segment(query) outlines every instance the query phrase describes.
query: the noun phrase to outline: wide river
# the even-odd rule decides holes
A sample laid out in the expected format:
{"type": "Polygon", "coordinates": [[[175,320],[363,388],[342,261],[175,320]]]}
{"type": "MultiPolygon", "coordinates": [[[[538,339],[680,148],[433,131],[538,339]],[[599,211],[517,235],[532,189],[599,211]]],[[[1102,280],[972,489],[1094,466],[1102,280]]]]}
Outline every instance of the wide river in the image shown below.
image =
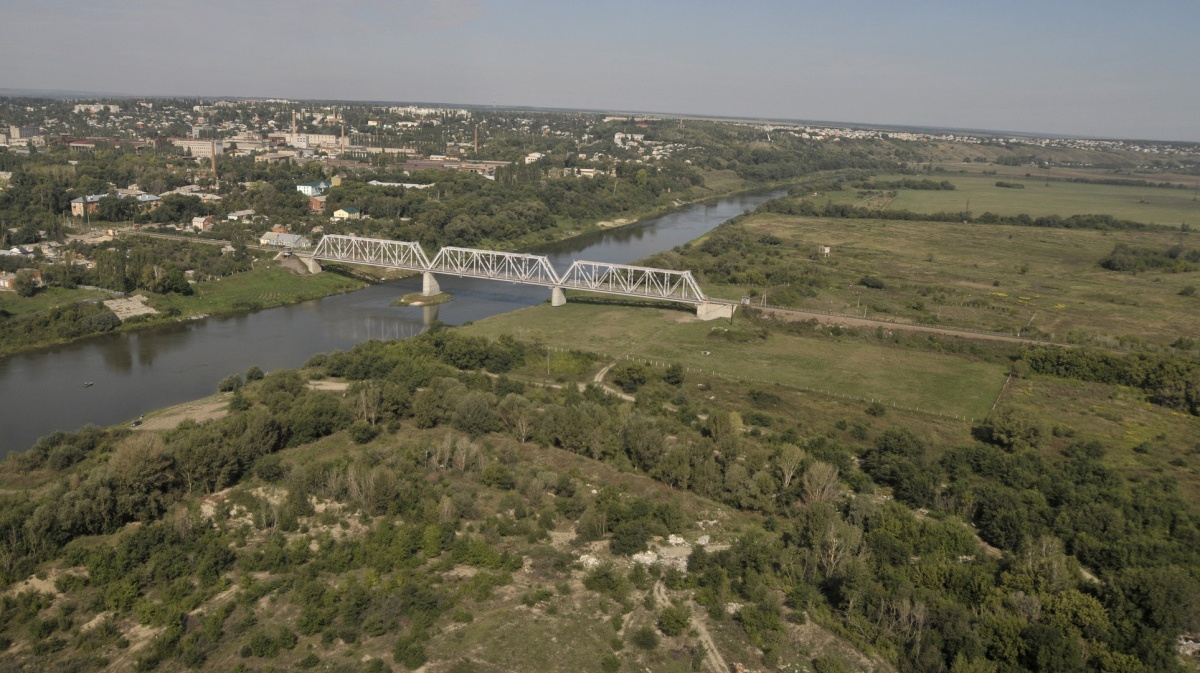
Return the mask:
{"type": "MultiPolygon", "coordinates": [[[[38,438],[58,429],[74,429],[89,423],[105,426],[131,419],[152,410],[210,395],[221,378],[256,365],[265,370],[299,367],[313,353],[350,348],[364,340],[405,338],[422,332],[433,317],[454,326],[549,300],[549,288],[438,275],[442,290],[454,299],[437,307],[394,307],[389,304],[399,296],[421,289],[420,275],[352,292],[258,312],[176,323],[125,333],[114,333],[0,359],[0,455],[29,448],[38,438]]],[[[672,213],[617,229],[596,232],[540,248],[561,273],[575,259],[626,264],[693,240],[727,220],[785,192],[775,191],[735,196],[686,207],[672,213]]]]}

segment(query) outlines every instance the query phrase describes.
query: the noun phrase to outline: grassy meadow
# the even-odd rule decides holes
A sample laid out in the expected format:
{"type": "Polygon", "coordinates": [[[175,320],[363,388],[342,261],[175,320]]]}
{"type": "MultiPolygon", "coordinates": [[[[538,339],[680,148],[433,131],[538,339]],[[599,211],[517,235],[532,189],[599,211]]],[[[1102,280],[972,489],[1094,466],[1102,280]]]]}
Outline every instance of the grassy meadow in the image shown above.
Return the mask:
{"type": "Polygon", "coordinates": [[[42,289],[32,297],[20,297],[14,292],[0,292],[0,310],[16,316],[39,312],[58,306],[96,298],[107,298],[109,293],[100,291],[80,289],[68,289],[57,287],[48,287],[42,289]]]}
{"type": "MultiPolygon", "coordinates": [[[[1108,214],[1118,218],[1139,222],[1177,226],[1184,222],[1196,227],[1200,224],[1200,199],[1196,189],[1183,189],[1094,184],[1051,181],[1047,184],[1042,174],[1035,170],[1025,170],[1015,175],[990,175],[939,173],[926,176],[937,181],[948,180],[956,186],[954,190],[901,190],[886,207],[924,213],[968,211],[975,215],[990,212],[1000,215],[1028,214],[1033,217],[1049,215],[1108,214]],[[996,181],[1023,184],[1023,189],[996,187],[996,181]]],[[[876,178],[881,181],[895,180],[913,176],[890,175],[876,178]]],[[[1106,174],[1094,174],[1095,179],[1117,177],[1106,174]]]]}
{"type": "Polygon", "coordinates": [[[361,288],[365,283],[334,273],[327,273],[298,275],[280,266],[263,264],[250,271],[194,285],[195,292],[192,296],[168,295],[155,296],[151,304],[162,313],[177,308],[182,315],[227,313],[289,304],[361,288]]]}
{"type": "MultiPolygon", "coordinates": [[[[831,282],[814,297],[803,298],[798,305],[805,308],[1011,333],[1018,331],[1057,340],[1082,340],[1089,336],[1167,344],[1182,336],[1200,334],[1200,298],[1179,295],[1185,287],[1200,284],[1200,273],[1120,273],[1101,268],[1098,262],[1120,244],[1162,250],[1179,243],[1191,248],[1200,245],[1200,234],[1160,231],[1113,232],[995,225],[793,217],[762,213],[742,223],[754,235],[771,234],[783,240],[780,253],[797,265],[816,265],[831,282]],[[816,262],[810,258],[817,244],[832,245],[833,256],[816,262]],[[869,289],[858,284],[863,276],[884,279],[885,289],[869,289]]],[[[750,292],[750,287],[707,287],[716,295],[734,298],[750,292]]]]}
{"type": "Polygon", "coordinates": [[[508,333],[525,340],[537,340],[554,347],[579,349],[605,354],[609,361],[626,356],[644,361],[679,364],[689,370],[757,385],[810,389],[837,396],[859,398],[954,417],[981,418],[987,413],[1004,383],[1005,371],[1002,365],[851,341],[833,342],[772,333],[763,340],[736,317],[733,325],[723,321],[701,322],[688,312],[665,309],[571,302],[562,307],[538,306],[483,320],[463,328],[470,333],[493,337],[508,333]]]}

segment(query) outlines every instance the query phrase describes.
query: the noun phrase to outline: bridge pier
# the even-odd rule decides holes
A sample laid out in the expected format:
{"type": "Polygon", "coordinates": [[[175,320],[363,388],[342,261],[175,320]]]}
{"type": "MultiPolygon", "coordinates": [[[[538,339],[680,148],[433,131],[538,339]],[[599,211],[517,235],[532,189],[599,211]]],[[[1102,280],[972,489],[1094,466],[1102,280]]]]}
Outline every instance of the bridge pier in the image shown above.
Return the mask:
{"type": "Polygon", "coordinates": [[[422,296],[430,297],[441,293],[440,287],[433,273],[429,271],[424,271],[422,275],[422,296]]]}
{"type": "Polygon", "coordinates": [[[566,302],[564,291],[561,287],[552,287],[551,305],[555,307],[564,305],[566,302]]]}
{"type": "Polygon", "coordinates": [[[696,311],[697,317],[701,320],[706,321],[723,318],[731,320],[733,316],[736,305],[729,303],[703,302],[697,305],[696,311]]]}
{"type": "Polygon", "coordinates": [[[304,261],[310,273],[315,274],[322,272],[322,268],[318,260],[311,256],[307,256],[304,261]]]}

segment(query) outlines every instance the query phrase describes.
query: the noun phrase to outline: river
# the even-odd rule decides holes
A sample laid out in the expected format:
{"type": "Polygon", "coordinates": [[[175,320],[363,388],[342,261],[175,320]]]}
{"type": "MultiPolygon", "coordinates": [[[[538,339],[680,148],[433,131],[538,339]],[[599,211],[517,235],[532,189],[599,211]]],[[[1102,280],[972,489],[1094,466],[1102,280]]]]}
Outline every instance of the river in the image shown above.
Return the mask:
{"type": "MultiPolygon", "coordinates": [[[[0,359],[0,455],[29,448],[38,438],[58,429],[74,429],[89,423],[105,426],[135,418],[149,411],[210,395],[221,378],[256,365],[265,370],[300,367],[311,354],[349,348],[364,340],[406,338],[422,332],[433,317],[454,326],[549,300],[549,288],[438,275],[440,287],[454,299],[437,307],[394,307],[389,304],[401,295],[420,290],[420,275],[343,294],[253,313],[208,318],[95,337],[0,359]]],[[[561,273],[575,259],[626,264],[695,239],[725,221],[785,192],[777,191],[738,195],[687,207],[625,227],[594,232],[540,248],[561,273]]]]}

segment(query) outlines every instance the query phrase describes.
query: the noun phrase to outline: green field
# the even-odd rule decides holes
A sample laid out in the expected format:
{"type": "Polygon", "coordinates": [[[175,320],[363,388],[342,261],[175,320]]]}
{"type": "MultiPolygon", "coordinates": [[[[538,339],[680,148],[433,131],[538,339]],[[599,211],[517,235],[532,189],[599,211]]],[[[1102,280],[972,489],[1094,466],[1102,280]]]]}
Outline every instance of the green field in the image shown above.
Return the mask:
{"type": "MultiPolygon", "coordinates": [[[[1095,336],[1168,344],[1181,336],[1200,334],[1200,298],[1178,294],[1187,286],[1200,285],[1200,272],[1178,273],[1147,272],[1137,274],[1113,272],[1098,265],[1117,243],[1162,250],[1179,243],[1187,247],[1200,247],[1200,234],[1158,231],[1114,232],[973,224],[790,217],[767,214],[748,219],[742,225],[755,234],[772,234],[784,240],[780,253],[798,265],[818,265],[831,282],[815,296],[798,303],[805,308],[1007,332],[1035,328],[1044,338],[1080,340],[1095,336]],[[810,253],[819,242],[833,246],[832,257],[814,262],[810,253]],[[886,289],[868,289],[857,283],[868,274],[885,280],[886,289]]],[[[748,287],[709,287],[712,293],[733,298],[749,292],[748,287]]]]}
{"type": "MultiPolygon", "coordinates": [[[[997,175],[985,176],[948,173],[936,173],[926,177],[939,181],[948,180],[956,186],[955,190],[903,190],[885,207],[923,213],[968,211],[976,216],[986,212],[1004,215],[1027,214],[1034,217],[1049,215],[1104,214],[1127,220],[1176,226],[1186,222],[1194,227],[1200,224],[1200,204],[1196,190],[1076,183],[1052,181],[1048,185],[1036,174],[1027,178],[997,175]],[[996,187],[996,181],[1025,184],[1025,189],[996,187]]],[[[879,176],[878,180],[895,180],[913,176],[879,176]]],[[[1113,177],[1098,173],[1097,178],[1113,177]]]]}
{"type": "Polygon", "coordinates": [[[20,297],[14,292],[0,292],[0,311],[16,316],[43,311],[56,306],[102,297],[107,298],[110,293],[99,291],[80,289],[68,289],[57,287],[48,287],[42,289],[32,297],[20,297]]]}
{"type": "Polygon", "coordinates": [[[333,273],[322,273],[314,275],[299,275],[277,265],[259,265],[254,270],[195,285],[195,294],[190,296],[170,295],[155,296],[151,303],[158,310],[164,312],[176,307],[183,315],[228,313],[244,310],[279,306],[361,288],[364,284],[357,280],[333,273]]]}
{"type": "Polygon", "coordinates": [[[772,333],[766,340],[755,339],[742,343],[723,338],[723,330],[743,331],[742,321],[735,319],[735,325],[720,321],[702,322],[689,313],[665,309],[588,304],[569,301],[564,307],[538,306],[483,320],[464,328],[467,332],[493,337],[506,333],[563,348],[574,348],[606,354],[611,359],[624,356],[661,363],[675,363],[694,371],[765,386],[777,384],[820,391],[829,395],[859,398],[950,416],[981,418],[987,413],[1005,380],[1004,366],[960,358],[854,342],[830,342],[772,333]]]}

